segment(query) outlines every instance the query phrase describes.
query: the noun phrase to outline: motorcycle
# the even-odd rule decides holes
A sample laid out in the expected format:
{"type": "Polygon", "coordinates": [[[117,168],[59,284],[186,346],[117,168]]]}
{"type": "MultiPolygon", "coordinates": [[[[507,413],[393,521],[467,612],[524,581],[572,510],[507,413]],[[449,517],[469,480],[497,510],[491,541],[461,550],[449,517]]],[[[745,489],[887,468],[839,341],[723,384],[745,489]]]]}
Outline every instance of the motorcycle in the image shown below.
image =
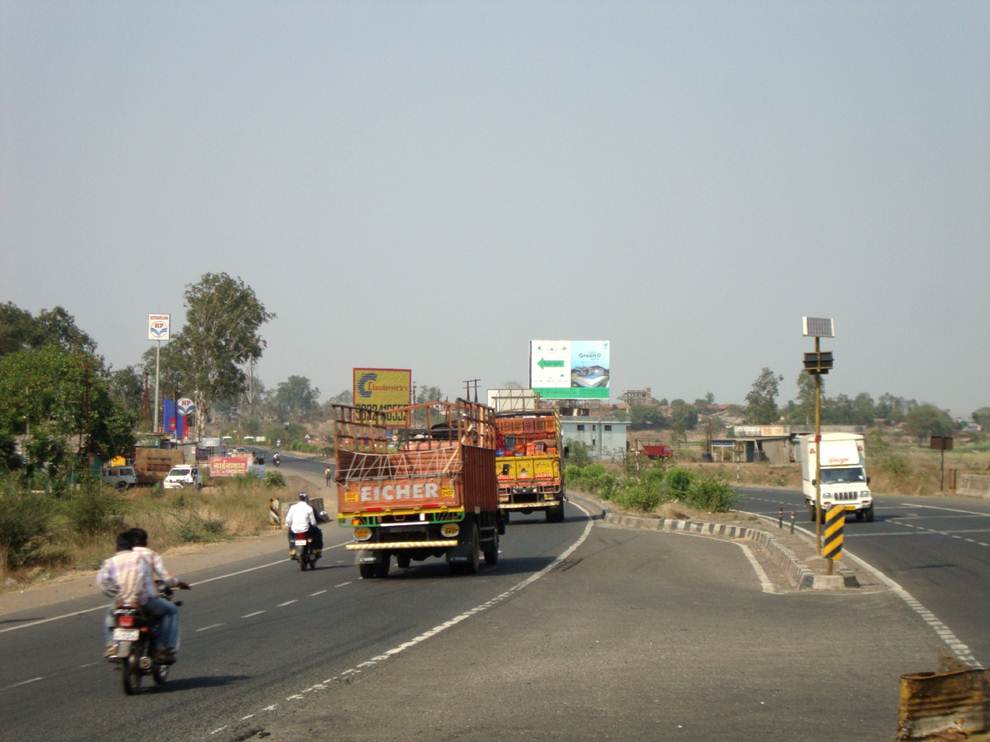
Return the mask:
{"type": "MultiPolygon", "coordinates": [[[[114,627],[112,637],[117,646],[117,653],[108,659],[121,671],[124,694],[133,695],[140,691],[143,676],[150,675],[157,686],[166,683],[172,661],[166,661],[159,657],[156,651],[157,642],[160,631],[160,617],[149,615],[139,606],[124,603],[113,610],[114,627]]],[[[169,587],[163,585],[160,589],[160,597],[181,606],[183,601],[172,601],[173,590],[169,587]]]]}
{"type": "Polygon", "coordinates": [[[316,561],[321,557],[321,553],[314,547],[314,541],[312,536],[308,533],[292,533],[292,540],[293,548],[290,552],[290,558],[299,562],[300,570],[305,571],[308,565],[311,570],[315,570],[316,561]]]}
{"type": "Polygon", "coordinates": [[[279,467],[281,462],[280,454],[276,453],[275,453],[272,458],[273,463],[275,467],[279,467]]]}

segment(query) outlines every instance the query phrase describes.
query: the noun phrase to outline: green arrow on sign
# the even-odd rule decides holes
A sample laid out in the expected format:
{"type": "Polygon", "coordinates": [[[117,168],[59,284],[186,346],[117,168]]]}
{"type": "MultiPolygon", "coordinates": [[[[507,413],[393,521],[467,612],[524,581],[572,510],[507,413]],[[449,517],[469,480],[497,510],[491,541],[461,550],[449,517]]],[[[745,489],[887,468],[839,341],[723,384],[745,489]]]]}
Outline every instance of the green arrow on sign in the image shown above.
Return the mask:
{"type": "Polygon", "coordinates": [[[550,360],[540,359],[537,365],[542,369],[549,367],[564,367],[564,360],[550,360]]]}

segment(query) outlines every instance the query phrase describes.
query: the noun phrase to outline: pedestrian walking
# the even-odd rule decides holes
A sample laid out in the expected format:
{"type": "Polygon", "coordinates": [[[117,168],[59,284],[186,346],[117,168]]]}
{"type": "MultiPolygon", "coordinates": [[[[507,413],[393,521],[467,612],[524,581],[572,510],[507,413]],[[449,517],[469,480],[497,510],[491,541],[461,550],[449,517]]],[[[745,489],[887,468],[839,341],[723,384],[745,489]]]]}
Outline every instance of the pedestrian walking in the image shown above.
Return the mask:
{"type": "Polygon", "coordinates": [[[328,488],[331,484],[333,471],[329,465],[324,470],[325,483],[328,488]]]}

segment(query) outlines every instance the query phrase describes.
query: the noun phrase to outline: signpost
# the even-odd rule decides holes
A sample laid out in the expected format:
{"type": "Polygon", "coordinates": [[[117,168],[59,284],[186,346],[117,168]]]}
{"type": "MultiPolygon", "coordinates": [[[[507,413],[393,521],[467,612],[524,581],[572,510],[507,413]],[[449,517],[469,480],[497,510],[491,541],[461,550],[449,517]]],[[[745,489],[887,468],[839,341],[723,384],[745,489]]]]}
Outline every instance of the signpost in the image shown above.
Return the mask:
{"type": "Polygon", "coordinates": [[[804,316],[802,320],[804,336],[813,336],[815,340],[815,352],[804,354],[804,371],[814,376],[815,382],[815,496],[816,543],[821,555],[822,551],[821,527],[823,518],[821,507],[821,463],[820,454],[821,432],[821,375],[826,374],[832,369],[834,364],[832,353],[821,353],[820,337],[834,337],[834,324],[832,318],[817,318],[804,316]]]}
{"type": "Polygon", "coordinates": [[[828,574],[832,575],[834,562],[841,559],[844,540],[844,527],[846,515],[846,508],[841,505],[835,505],[827,510],[822,556],[829,559],[828,574]]]}
{"type": "Polygon", "coordinates": [[[944,455],[946,450],[953,450],[953,446],[954,440],[952,436],[940,436],[932,435],[930,439],[930,447],[931,449],[940,451],[940,491],[944,491],[944,455]]]}
{"type": "Polygon", "coordinates": [[[153,434],[159,432],[159,402],[160,354],[161,341],[169,341],[170,331],[170,314],[148,314],[148,340],[156,341],[155,388],[153,434]]]}

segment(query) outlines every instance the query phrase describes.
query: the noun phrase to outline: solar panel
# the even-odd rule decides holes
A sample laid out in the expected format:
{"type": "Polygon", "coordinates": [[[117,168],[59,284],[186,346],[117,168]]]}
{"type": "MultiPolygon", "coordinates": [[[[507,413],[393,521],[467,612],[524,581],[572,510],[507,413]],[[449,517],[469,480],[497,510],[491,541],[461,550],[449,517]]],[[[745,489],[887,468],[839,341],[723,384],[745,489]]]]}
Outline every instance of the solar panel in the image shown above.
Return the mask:
{"type": "Polygon", "coordinates": [[[824,318],[808,317],[802,317],[804,336],[817,337],[834,337],[834,324],[832,318],[824,318]]]}

